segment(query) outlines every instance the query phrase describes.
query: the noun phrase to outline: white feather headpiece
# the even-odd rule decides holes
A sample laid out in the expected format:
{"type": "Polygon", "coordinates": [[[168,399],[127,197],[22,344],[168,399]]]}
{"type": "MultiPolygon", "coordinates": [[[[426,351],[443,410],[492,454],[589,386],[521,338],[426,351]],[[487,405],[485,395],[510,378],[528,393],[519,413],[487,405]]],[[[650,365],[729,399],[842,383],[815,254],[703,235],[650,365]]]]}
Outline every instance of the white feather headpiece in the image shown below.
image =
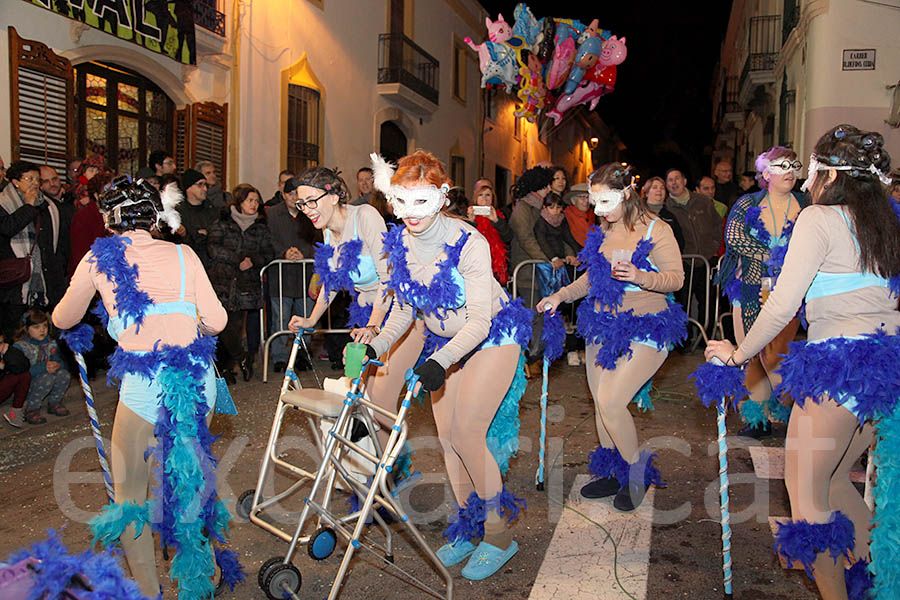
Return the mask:
{"type": "Polygon", "coordinates": [[[161,221],[168,224],[173,232],[179,229],[181,225],[181,218],[180,214],[176,209],[177,205],[182,201],[184,197],[179,188],[174,182],[167,185],[160,193],[160,197],[163,208],[163,211],[157,214],[157,226],[161,221]]]}
{"type": "Polygon", "coordinates": [[[424,218],[437,213],[450,202],[445,198],[450,186],[444,184],[439,188],[433,185],[414,188],[409,188],[391,184],[391,179],[395,170],[393,166],[375,152],[371,156],[375,189],[383,193],[392,206],[395,216],[400,219],[409,218],[424,218]]]}

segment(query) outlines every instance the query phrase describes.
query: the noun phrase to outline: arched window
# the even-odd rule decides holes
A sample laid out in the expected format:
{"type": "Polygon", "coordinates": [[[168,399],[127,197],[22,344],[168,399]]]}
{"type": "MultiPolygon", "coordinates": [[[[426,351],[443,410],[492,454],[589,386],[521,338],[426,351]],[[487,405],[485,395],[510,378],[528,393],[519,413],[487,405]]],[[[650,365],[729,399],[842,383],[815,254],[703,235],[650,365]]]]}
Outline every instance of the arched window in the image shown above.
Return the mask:
{"type": "Polygon", "coordinates": [[[174,105],[170,98],[150,80],[131,70],[110,63],[88,62],[75,66],[76,151],[81,157],[96,152],[103,154],[108,167],[118,174],[133,174],[146,165],[149,152],[160,149],[173,152],[173,125],[174,105]]]}
{"type": "Polygon", "coordinates": [[[318,165],[319,155],[319,110],[320,94],[317,90],[300,85],[288,84],[287,157],[287,168],[297,173],[302,172],[305,168],[318,165]]]}

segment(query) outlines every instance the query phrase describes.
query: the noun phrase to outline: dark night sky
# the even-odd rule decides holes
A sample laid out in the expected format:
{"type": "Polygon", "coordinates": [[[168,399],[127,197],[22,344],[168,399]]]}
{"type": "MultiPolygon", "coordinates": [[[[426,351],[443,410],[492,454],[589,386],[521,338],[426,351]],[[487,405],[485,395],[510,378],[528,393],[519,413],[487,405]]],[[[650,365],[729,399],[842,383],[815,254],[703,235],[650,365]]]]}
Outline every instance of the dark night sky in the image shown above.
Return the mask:
{"type": "MultiPolygon", "coordinates": [[[[703,153],[711,147],[713,137],[711,115],[710,87],[727,25],[732,0],[689,2],[637,0],[617,2],[569,2],[534,0],[527,3],[535,17],[576,18],[586,24],[597,17],[601,27],[627,39],[628,57],[618,68],[615,92],[601,99],[595,110],[619,135],[627,147],[625,158],[647,173],[657,174],[672,166],[686,167],[694,178],[709,168],[709,156],[703,153]]],[[[508,23],[513,24],[516,0],[479,0],[494,20],[500,11],[508,23]]]]}

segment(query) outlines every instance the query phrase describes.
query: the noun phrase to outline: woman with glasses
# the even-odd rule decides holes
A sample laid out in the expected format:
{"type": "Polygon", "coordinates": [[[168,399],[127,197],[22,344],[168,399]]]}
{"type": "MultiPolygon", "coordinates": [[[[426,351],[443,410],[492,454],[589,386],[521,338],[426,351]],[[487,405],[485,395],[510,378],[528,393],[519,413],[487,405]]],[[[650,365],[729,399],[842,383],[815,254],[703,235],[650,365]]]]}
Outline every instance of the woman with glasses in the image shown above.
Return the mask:
{"type": "MultiPolygon", "coordinates": [[[[775,285],[798,213],[807,205],[806,196],[792,192],[800,173],[801,165],[794,150],[776,145],[756,158],[757,175],[760,191],[740,198],[732,208],[725,227],[725,255],[715,282],[722,286],[732,305],[736,341],[740,343],[753,325],[768,294],[775,285]]],[[[741,404],[740,415],[747,427],[740,434],[760,438],[771,434],[771,420],[786,420],[789,412],[772,393],[781,379],[776,370],[799,328],[799,319],[794,318],[749,364],[746,370],[746,385],[751,397],[741,404]]]]}
{"type": "Polygon", "coordinates": [[[322,285],[313,309],[308,317],[292,316],[288,327],[293,331],[314,326],[324,314],[338,292],[345,289],[355,298],[350,307],[350,317],[347,323],[354,341],[368,343],[378,334],[391,304],[391,298],[385,295],[385,283],[388,279],[388,267],[386,258],[381,251],[383,235],[386,231],[386,225],[378,210],[367,204],[355,206],[348,204],[349,192],[347,185],[338,171],[322,167],[310,167],[297,177],[297,207],[311,222],[316,229],[324,230],[324,243],[318,246],[315,256],[315,272],[322,285]]]}

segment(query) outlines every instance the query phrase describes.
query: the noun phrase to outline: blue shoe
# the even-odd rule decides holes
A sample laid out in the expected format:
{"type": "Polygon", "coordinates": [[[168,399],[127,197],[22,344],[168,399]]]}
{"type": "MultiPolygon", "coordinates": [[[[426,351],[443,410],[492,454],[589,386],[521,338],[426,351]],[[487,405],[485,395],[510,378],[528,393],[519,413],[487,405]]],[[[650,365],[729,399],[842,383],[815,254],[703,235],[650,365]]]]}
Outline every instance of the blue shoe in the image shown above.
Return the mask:
{"type": "Polygon", "coordinates": [[[514,540],[506,550],[502,550],[488,543],[482,541],[461,572],[462,576],[470,580],[482,580],[494,574],[511,558],[518,552],[518,545],[514,540]]]}
{"type": "Polygon", "coordinates": [[[461,562],[475,552],[476,548],[471,542],[466,540],[458,542],[446,544],[436,551],[436,554],[445,567],[451,567],[461,562]]]}

